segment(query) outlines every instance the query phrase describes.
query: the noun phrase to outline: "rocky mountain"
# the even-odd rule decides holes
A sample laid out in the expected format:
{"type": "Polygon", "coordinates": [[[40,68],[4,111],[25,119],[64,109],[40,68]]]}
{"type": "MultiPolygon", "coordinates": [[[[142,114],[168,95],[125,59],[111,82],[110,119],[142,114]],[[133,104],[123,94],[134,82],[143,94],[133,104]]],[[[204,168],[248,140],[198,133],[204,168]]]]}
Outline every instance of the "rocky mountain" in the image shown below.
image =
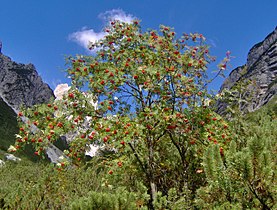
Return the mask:
{"type": "MultiPolygon", "coordinates": [[[[245,88],[240,95],[244,99],[251,98],[251,100],[241,106],[241,110],[244,111],[251,112],[256,110],[267,103],[276,95],[277,91],[277,77],[276,79],[277,71],[277,26],[274,31],[267,36],[263,41],[253,46],[249,51],[246,64],[242,66],[236,68],[232,71],[224,82],[220,89],[220,93],[221,92],[226,89],[231,90],[239,84],[243,87],[244,86],[245,88]]],[[[227,104],[224,102],[219,102],[217,105],[217,113],[224,114],[227,104]]]]}
{"type": "Polygon", "coordinates": [[[50,98],[54,96],[53,92],[47,84],[43,82],[41,78],[38,74],[33,64],[27,64],[27,65],[14,62],[8,57],[1,53],[0,54],[0,129],[1,133],[0,138],[0,154],[6,152],[9,146],[14,143],[15,139],[15,134],[17,133],[18,125],[17,127],[16,113],[21,105],[30,106],[35,104],[44,103],[50,100],[50,98]]]}
{"type": "Polygon", "coordinates": [[[49,101],[51,97],[55,97],[54,96],[53,92],[47,84],[43,82],[41,78],[38,74],[33,64],[20,64],[13,61],[8,57],[0,53],[0,95],[9,105],[15,109],[19,108],[22,103],[27,106],[31,106],[35,104],[43,103],[49,101]]]}

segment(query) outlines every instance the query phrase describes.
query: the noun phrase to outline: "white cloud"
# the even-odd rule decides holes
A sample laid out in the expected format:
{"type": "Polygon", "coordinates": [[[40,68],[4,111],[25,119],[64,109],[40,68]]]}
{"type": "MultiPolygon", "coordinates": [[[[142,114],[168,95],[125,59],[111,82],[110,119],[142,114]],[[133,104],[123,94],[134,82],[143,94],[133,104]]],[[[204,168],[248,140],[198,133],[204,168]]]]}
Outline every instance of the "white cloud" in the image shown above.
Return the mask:
{"type": "MultiPolygon", "coordinates": [[[[69,35],[69,40],[71,40],[77,43],[81,46],[87,49],[90,42],[94,42],[104,37],[106,33],[102,31],[100,32],[96,32],[92,29],[87,27],[83,27],[80,31],[75,32],[69,35]]],[[[118,20],[122,22],[131,23],[133,19],[137,19],[132,15],[130,14],[126,14],[123,10],[119,9],[114,9],[105,12],[98,15],[98,19],[99,18],[104,21],[104,25],[109,25],[109,22],[113,20],[118,20]]]]}
{"type": "Polygon", "coordinates": [[[114,9],[105,12],[98,15],[98,17],[107,23],[108,22],[113,20],[117,20],[122,21],[120,22],[130,23],[135,19],[137,19],[131,14],[127,14],[121,9],[114,9]]]}
{"type": "Polygon", "coordinates": [[[84,28],[79,31],[73,33],[69,35],[69,39],[73,41],[78,43],[80,45],[86,49],[88,49],[89,42],[94,42],[104,37],[105,33],[103,32],[96,32],[92,29],[91,29],[84,28]]]}

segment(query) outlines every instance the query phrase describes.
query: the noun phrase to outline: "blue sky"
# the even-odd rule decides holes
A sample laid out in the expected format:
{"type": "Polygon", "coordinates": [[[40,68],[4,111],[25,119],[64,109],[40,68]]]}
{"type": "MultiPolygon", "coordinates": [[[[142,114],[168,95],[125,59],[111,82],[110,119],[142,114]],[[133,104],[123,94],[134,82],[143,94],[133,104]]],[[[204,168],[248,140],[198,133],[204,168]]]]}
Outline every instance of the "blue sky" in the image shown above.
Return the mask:
{"type": "MultiPolygon", "coordinates": [[[[83,46],[81,38],[85,39],[88,37],[92,38],[99,34],[105,25],[105,18],[116,15],[121,18],[140,18],[144,30],[149,28],[158,29],[160,24],[167,25],[175,28],[178,36],[185,32],[200,32],[207,38],[208,43],[212,46],[211,51],[217,58],[218,63],[229,49],[234,57],[227,73],[237,66],[245,64],[249,49],[255,44],[263,40],[277,25],[277,0],[189,0],[110,0],[50,0],[46,1],[30,0],[0,0],[0,39],[3,43],[2,52],[17,62],[26,63],[33,63],[44,80],[53,88],[60,83],[68,82],[63,71],[65,67],[65,55],[87,54],[87,50],[83,46]],[[86,31],[88,36],[83,36],[86,31]]],[[[218,79],[212,89],[218,89],[222,81],[218,79]]]]}

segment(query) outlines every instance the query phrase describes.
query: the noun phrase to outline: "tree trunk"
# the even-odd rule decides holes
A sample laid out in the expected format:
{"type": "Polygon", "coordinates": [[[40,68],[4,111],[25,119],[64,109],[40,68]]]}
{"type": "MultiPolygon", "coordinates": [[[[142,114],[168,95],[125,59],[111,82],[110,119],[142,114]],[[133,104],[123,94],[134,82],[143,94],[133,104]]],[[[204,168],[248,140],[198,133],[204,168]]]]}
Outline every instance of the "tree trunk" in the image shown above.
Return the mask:
{"type": "Polygon", "coordinates": [[[157,191],[157,187],[155,183],[154,170],[155,172],[154,161],[154,153],[153,142],[151,138],[148,139],[149,145],[149,169],[148,178],[150,186],[150,204],[150,208],[153,209],[154,209],[153,202],[155,200],[157,191]]]}

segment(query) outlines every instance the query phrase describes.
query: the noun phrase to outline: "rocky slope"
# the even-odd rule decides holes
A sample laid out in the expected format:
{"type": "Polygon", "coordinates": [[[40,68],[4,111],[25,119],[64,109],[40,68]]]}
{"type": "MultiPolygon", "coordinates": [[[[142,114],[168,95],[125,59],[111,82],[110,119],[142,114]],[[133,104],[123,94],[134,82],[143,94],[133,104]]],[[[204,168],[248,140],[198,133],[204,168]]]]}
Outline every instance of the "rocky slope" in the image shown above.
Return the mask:
{"type": "Polygon", "coordinates": [[[28,106],[31,106],[35,104],[43,103],[49,101],[51,97],[55,97],[54,96],[53,92],[47,84],[43,82],[41,78],[38,74],[33,64],[20,64],[13,61],[8,57],[0,53],[0,96],[10,105],[17,110],[21,104],[28,106]]]}
{"type": "Polygon", "coordinates": [[[6,152],[9,146],[14,143],[15,139],[14,134],[18,132],[17,130],[18,128],[16,118],[16,113],[21,105],[30,106],[35,104],[44,103],[50,100],[50,98],[54,96],[53,92],[47,84],[43,82],[41,78],[38,74],[33,64],[20,64],[13,61],[8,57],[0,53],[0,129],[1,133],[0,138],[0,154],[6,152]]]}
{"type": "Polygon", "coordinates": [[[13,143],[15,134],[19,131],[18,130],[16,115],[12,108],[5,103],[1,97],[0,99],[0,134],[1,132],[0,139],[0,150],[6,151],[9,146],[9,145],[13,143]]]}
{"type": "MultiPolygon", "coordinates": [[[[250,112],[254,111],[258,109],[272,99],[277,92],[277,77],[276,79],[277,71],[277,26],[274,31],[267,36],[263,41],[253,46],[249,51],[247,59],[247,63],[243,66],[238,67],[233,70],[224,82],[220,89],[220,93],[221,92],[226,89],[230,90],[235,87],[238,83],[244,84],[248,84],[246,88],[241,95],[244,99],[251,97],[252,99],[247,103],[242,105],[240,110],[250,112]]],[[[227,104],[223,102],[219,102],[217,106],[217,113],[224,114],[227,104]]]]}

